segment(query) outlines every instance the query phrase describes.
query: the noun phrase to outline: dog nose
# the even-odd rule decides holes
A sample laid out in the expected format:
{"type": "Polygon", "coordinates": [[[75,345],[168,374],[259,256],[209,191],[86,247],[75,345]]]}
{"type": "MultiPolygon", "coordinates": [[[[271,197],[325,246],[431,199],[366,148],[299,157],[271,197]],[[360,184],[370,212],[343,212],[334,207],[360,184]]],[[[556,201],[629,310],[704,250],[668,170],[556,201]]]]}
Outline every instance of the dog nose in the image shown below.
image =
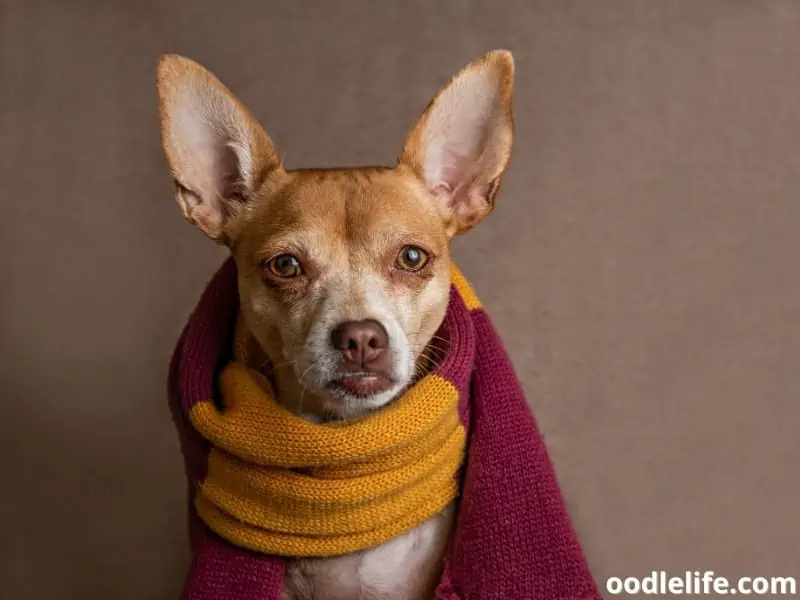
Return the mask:
{"type": "Polygon", "coordinates": [[[384,327],[378,321],[370,319],[359,321],[350,321],[339,324],[331,333],[331,340],[333,347],[340,351],[346,360],[363,366],[376,360],[384,353],[388,346],[388,335],[384,327]]]}

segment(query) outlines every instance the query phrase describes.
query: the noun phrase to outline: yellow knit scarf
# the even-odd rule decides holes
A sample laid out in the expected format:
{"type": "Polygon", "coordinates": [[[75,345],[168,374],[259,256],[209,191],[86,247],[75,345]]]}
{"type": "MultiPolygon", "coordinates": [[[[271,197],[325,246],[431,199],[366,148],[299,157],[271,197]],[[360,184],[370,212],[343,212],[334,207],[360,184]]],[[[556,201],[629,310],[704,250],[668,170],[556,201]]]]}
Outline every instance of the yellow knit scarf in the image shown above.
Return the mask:
{"type": "Polygon", "coordinates": [[[214,531],[231,543],[267,554],[286,556],[333,556],[376,546],[410,529],[442,511],[458,494],[457,474],[464,457],[466,433],[458,417],[458,390],[447,380],[433,373],[420,380],[391,405],[358,421],[318,424],[300,419],[277,403],[268,379],[248,365],[246,333],[240,323],[235,336],[233,360],[223,368],[219,381],[222,409],[210,400],[196,404],[189,415],[194,428],[212,444],[206,478],[201,482],[195,500],[199,516],[214,531]]]}

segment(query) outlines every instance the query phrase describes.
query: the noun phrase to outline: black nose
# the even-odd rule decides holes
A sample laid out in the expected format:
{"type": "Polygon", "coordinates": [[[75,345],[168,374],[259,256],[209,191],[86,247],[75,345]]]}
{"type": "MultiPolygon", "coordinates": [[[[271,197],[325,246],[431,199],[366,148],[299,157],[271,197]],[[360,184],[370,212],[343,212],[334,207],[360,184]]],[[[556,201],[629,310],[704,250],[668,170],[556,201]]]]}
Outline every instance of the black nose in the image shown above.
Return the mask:
{"type": "Polygon", "coordinates": [[[388,335],[385,329],[378,321],[370,319],[359,321],[350,321],[342,323],[333,329],[331,333],[331,344],[342,353],[346,361],[362,366],[374,362],[384,354],[388,346],[388,335]]]}

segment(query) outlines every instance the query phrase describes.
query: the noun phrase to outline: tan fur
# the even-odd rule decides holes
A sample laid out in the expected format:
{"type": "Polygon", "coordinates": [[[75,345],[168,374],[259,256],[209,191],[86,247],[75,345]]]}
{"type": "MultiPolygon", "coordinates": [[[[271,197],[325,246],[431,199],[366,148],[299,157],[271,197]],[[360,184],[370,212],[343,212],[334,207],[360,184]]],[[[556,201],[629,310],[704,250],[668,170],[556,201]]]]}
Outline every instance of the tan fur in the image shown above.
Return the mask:
{"type": "MultiPolygon", "coordinates": [[[[467,66],[441,91],[412,128],[395,167],[285,170],[270,139],[253,117],[213,75],[189,59],[168,54],[159,60],[158,79],[163,144],[182,214],[216,241],[228,245],[237,263],[242,311],[254,345],[273,368],[280,402],[305,419],[353,419],[385,406],[434,363],[441,350],[435,334],[443,320],[449,296],[449,240],[469,228],[491,212],[512,145],[511,94],[514,68],[510,52],[494,51],[467,66]],[[376,320],[387,330],[392,374],[380,391],[358,396],[335,387],[344,360],[330,342],[332,328],[344,321],[376,320]],[[408,246],[420,249],[429,259],[419,271],[407,271],[396,258],[408,246]],[[284,278],[269,267],[272,258],[290,254],[302,268],[297,276],[284,278]]],[[[289,560],[284,589],[285,600],[333,600],[358,598],[380,600],[423,600],[431,597],[441,571],[443,556],[455,514],[452,506],[438,516],[377,548],[337,558],[289,560]]]]}

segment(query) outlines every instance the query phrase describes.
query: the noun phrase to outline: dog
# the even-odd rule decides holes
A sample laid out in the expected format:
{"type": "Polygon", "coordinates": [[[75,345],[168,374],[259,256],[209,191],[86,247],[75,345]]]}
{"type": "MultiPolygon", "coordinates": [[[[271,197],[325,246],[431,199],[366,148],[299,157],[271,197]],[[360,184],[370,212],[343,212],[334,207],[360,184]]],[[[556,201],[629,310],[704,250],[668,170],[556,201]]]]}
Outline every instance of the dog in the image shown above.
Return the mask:
{"type": "MultiPolygon", "coordinates": [[[[252,344],[272,367],[279,402],[300,417],[317,422],[356,419],[387,406],[437,362],[437,332],[445,316],[451,283],[449,244],[453,237],[472,228],[491,212],[511,154],[513,139],[512,96],[514,62],[510,52],[496,49],[462,68],[436,95],[413,126],[394,166],[288,170],[262,126],[218,79],[198,63],[176,55],[162,55],[157,71],[162,141],[182,215],[213,240],[228,247],[237,265],[240,307],[252,344]]],[[[331,558],[296,558],[288,563],[282,591],[284,600],[431,599],[441,574],[444,554],[454,525],[455,510],[452,506],[410,531],[373,549],[331,558]]]]}

